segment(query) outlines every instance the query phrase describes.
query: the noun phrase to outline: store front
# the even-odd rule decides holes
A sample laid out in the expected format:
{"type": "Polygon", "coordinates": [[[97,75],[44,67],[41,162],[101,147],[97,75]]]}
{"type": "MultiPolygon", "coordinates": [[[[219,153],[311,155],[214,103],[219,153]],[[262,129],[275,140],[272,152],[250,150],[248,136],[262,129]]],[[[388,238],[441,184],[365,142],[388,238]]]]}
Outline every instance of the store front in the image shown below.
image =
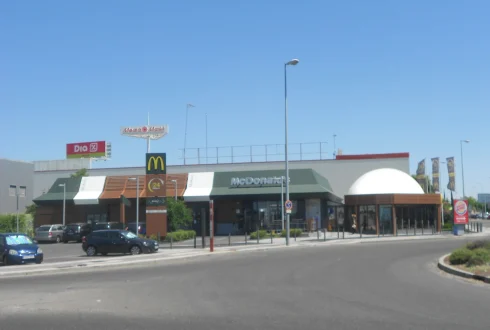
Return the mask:
{"type": "MultiPolygon", "coordinates": [[[[237,235],[252,232],[259,228],[274,231],[281,231],[284,227],[283,223],[282,208],[285,198],[285,185],[284,170],[266,170],[264,171],[249,171],[205,173],[190,173],[187,188],[183,198],[192,209],[198,213],[202,207],[193,207],[198,203],[214,201],[214,218],[216,235],[237,235]],[[281,201],[281,191],[283,195],[283,201],[281,201]]],[[[290,171],[290,198],[293,204],[293,208],[290,217],[290,228],[300,228],[306,231],[312,231],[325,226],[328,221],[328,207],[335,205],[341,205],[342,199],[334,194],[327,179],[310,169],[295,169],[290,171]]]]}

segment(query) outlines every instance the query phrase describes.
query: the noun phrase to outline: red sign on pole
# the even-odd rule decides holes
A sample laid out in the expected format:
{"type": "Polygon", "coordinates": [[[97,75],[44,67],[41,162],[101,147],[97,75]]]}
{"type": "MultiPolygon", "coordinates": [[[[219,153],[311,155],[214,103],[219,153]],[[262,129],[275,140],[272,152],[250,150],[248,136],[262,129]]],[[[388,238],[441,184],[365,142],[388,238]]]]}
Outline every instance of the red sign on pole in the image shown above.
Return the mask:
{"type": "Polygon", "coordinates": [[[98,158],[106,156],[106,141],[96,141],[94,142],[89,142],[71,143],[66,145],[66,156],[68,159],[73,158],[98,158]]]}
{"type": "Polygon", "coordinates": [[[453,208],[454,224],[458,225],[461,224],[466,224],[469,222],[468,205],[468,201],[466,200],[455,200],[454,203],[453,208]]]}

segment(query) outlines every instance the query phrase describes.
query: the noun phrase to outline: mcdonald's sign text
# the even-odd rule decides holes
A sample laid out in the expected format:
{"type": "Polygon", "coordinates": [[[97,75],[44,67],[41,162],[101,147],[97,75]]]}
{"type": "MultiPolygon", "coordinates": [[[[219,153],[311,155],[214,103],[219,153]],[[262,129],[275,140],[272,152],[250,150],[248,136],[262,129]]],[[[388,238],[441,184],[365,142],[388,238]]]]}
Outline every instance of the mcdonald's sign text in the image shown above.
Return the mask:
{"type": "Polygon", "coordinates": [[[146,156],[146,174],[166,174],[166,153],[147,153],[146,156]]]}

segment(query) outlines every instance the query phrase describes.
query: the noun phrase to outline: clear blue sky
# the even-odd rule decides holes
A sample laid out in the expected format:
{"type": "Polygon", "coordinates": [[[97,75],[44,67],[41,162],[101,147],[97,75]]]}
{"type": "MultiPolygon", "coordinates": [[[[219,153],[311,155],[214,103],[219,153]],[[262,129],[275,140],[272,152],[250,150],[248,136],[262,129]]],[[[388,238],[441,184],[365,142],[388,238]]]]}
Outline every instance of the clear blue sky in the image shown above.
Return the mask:
{"type": "Polygon", "coordinates": [[[465,147],[464,163],[467,194],[475,194],[483,189],[490,191],[488,132],[490,116],[490,32],[490,1],[388,1],[266,0],[94,1],[3,1],[0,7],[0,140],[0,157],[27,160],[64,159],[66,143],[101,140],[112,141],[114,158],[100,167],[137,166],[143,163],[145,141],[119,136],[119,126],[145,124],[148,111],[154,124],[169,124],[171,134],[152,144],[152,151],[167,151],[169,163],[180,164],[179,151],[184,145],[185,104],[190,102],[196,105],[189,118],[187,147],[204,147],[205,136],[204,113],[208,114],[208,146],[220,146],[283,143],[283,62],[297,57],[302,62],[288,70],[290,125],[290,142],[325,141],[333,153],[332,135],[337,133],[337,145],[346,154],[396,152],[410,152],[412,174],[421,159],[427,158],[427,173],[431,171],[430,157],[456,157],[457,190],[461,191],[460,139],[472,140],[465,147]]]}

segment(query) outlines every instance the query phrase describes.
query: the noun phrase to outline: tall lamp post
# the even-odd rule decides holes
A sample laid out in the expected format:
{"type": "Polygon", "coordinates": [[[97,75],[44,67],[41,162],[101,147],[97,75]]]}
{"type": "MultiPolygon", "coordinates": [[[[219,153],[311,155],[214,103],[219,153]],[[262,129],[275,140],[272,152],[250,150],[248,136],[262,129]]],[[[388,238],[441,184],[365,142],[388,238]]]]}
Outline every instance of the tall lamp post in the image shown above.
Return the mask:
{"type": "Polygon", "coordinates": [[[185,128],[184,146],[184,156],[183,154],[184,160],[184,166],[186,163],[186,148],[187,132],[188,116],[188,112],[190,107],[196,107],[192,104],[188,103],[187,105],[186,103],[186,111],[185,128]]]}
{"type": "MultiPolygon", "coordinates": [[[[285,164],[286,196],[286,200],[289,201],[289,174],[288,153],[288,118],[287,95],[287,67],[291,65],[293,66],[299,63],[299,59],[293,59],[284,64],[284,77],[285,99],[285,164]]],[[[290,213],[286,213],[286,245],[289,245],[290,229],[290,213]]]]}
{"type": "Polygon", "coordinates": [[[64,184],[59,184],[59,187],[63,187],[63,218],[62,222],[63,226],[65,226],[66,214],[66,183],[62,183],[64,184]]]}
{"type": "Polygon", "coordinates": [[[175,197],[175,201],[177,201],[177,180],[173,179],[175,180],[171,180],[172,183],[174,183],[175,191],[175,195],[174,193],[175,197]]]}
{"type": "Polygon", "coordinates": [[[128,180],[132,181],[136,181],[136,235],[139,236],[139,176],[135,177],[128,178],[128,180]]]}
{"type": "Polygon", "coordinates": [[[471,141],[467,140],[460,140],[461,154],[461,159],[462,175],[462,179],[463,199],[466,195],[465,194],[465,190],[464,173],[464,169],[463,152],[463,143],[468,143],[471,141]]]}

